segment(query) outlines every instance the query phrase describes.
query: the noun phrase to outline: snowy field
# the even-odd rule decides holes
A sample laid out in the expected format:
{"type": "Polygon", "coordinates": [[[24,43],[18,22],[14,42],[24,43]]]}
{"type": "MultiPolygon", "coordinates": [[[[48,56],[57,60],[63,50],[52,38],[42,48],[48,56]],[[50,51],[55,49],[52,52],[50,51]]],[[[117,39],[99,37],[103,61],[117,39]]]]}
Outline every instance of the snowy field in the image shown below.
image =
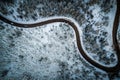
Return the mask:
{"type": "MultiPolygon", "coordinates": [[[[78,50],[74,31],[70,25],[62,22],[58,22],[32,28],[19,28],[11,25],[4,22],[0,21],[0,80],[109,80],[108,74],[101,70],[88,63],[82,56],[78,50]]],[[[116,53],[113,48],[112,35],[112,31],[113,25],[116,9],[116,2],[113,0],[107,2],[94,0],[72,0],[68,1],[60,0],[62,1],[56,0],[35,0],[37,1],[31,0],[32,1],[26,0],[18,0],[14,3],[6,4],[0,2],[0,14],[13,21],[20,23],[31,23],[38,22],[49,17],[54,17],[61,16],[65,17],[72,18],[78,23],[80,28],[82,32],[81,39],[82,37],[82,45],[85,51],[90,58],[103,65],[108,67],[115,66],[117,62],[116,53]]],[[[117,33],[119,44],[120,42],[120,25],[117,33]]],[[[120,80],[120,73],[115,76],[113,80],[120,80]]]]}

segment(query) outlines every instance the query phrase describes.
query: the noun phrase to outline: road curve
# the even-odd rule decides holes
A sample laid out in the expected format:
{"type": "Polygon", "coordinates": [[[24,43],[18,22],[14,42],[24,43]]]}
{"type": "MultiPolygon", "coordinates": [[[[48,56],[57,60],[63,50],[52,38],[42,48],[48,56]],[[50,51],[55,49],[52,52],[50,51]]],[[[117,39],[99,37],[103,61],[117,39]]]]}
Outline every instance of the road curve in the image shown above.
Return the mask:
{"type": "MultiPolygon", "coordinates": [[[[18,23],[13,21],[6,18],[0,14],[0,20],[1,20],[9,24],[16,26],[16,27],[29,28],[40,26],[56,22],[63,22],[68,24],[74,29],[76,37],[77,46],[79,50],[79,51],[84,58],[90,63],[96,67],[101,69],[109,73],[114,73],[119,71],[120,69],[120,53],[119,55],[120,50],[118,44],[116,34],[117,36],[117,31],[119,22],[119,18],[120,10],[119,12],[120,7],[119,9],[120,6],[118,6],[119,3],[117,3],[117,8],[116,14],[113,26],[112,36],[114,48],[115,48],[118,61],[118,62],[115,66],[111,67],[107,67],[100,64],[90,58],[85,52],[82,46],[81,41],[82,41],[80,37],[80,33],[78,29],[76,24],[73,22],[72,21],[72,20],[64,18],[56,18],[48,19],[44,21],[35,23],[26,24],[22,23],[18,23]]],[[[120,0],[116,0],[118,1],[120,0]]]]}

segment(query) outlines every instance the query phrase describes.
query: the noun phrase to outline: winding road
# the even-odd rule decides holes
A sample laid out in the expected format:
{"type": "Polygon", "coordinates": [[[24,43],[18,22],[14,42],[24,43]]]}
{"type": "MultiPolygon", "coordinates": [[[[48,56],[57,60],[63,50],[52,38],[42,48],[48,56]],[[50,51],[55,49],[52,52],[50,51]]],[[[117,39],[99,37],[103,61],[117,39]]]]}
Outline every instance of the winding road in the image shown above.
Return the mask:
{"type": "Polygon", "coordinates": [[[119,71],[120,69],[120,49],[118,43],[117,38],[116,34],[117,36],[117,31],[119,23],[120,9],[120,4],[119,0],[117,0],[117,6],[116,15],[114,21],[112,35],[113,43],[116,53],[118,61],[118,62],[115,66],[111,67],[107,67],[100,64],[93,60],[86,54],[84,49],[83,49],[81,41],[82,41],[80,37],[80,33],[77,26],[71,19],[67,18],[61,18],[63,17],[59,18],[61,17],[49,19],[49,17],[47,20],[35,23],[26,24],[14,22],[14,21],[8,19],[2,15],[0,13],[0,20],[1,20],[9,24],[16,26],[16,27],[29,28],[40,26],[56,22],[63,22],[68,24],[74,29],[76,37],[77,46],[79,50],[79,51],[84,58],[90,63],[96,67],[101,69],[109,73],[114,73],[119,71]]]}

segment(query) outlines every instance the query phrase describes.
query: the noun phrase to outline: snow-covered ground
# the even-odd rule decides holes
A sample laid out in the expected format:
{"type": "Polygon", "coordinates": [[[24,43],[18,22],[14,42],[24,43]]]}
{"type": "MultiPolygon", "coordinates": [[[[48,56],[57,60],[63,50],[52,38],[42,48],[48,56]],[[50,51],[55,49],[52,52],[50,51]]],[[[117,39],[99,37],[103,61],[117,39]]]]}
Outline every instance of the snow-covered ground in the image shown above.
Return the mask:
{"type": "Polygon", "coordinates": [[[0,58],[1,64],[0,68],[1,72],[7,70],[9,71],[5,78],[3,77],[0,78],[5,79],[16,79],[16,78],[20,79],[25,77],[29,78],[42,80],[47,79],[54,80],[52,79],[59,80],[65,80],[74,79],[74,80],[82,78],[83,79],[94,79],[98,78],[95,76],[98,74],[100,79],[101,79],[103,75],[105,77],[104,79],[106,80],[107,76],[108,75],[104,72],[98,69],[97,69],[86,62],[82,59],[79,52],[77,48],[75,36],[75,34],[73,30],[68,24],[62,23],[54,23],[47,25],[39,27],[33,28],[15,28],[14,26],[12,27],[9,25],[3,23],[3,25],[4,25],[8,26],[3,30],[2,29],[0,33],[1,35],[1,45],[2,43],[1,50],[1,56],[0,58]]]}
{"type": "MultiPolygon", "coordinates": [[[[120,22],[119,23],[118,31],[117,31],[117,39],[118,39],[119,47],[120,47],[120,22]]],[[[119,20],[120,21],[120,20],[119,20]]]]}
{"type": "MultiPolygon", "coordinates": [[[[35,28],[18,28],[0,21],[0,75],[0,79],[5,80],[11,79],[20,80],[30,79],[33,80],[37,79],[40,80],[80,80],[78,79],[87,80],[108,80],[108,77],[107,73],[95,67],[90,64],[81,56],[76,44],[76,40],[74,30],[68,24],[59,22],[37,27],[35,28]]],[[[88,55],[94,60],[103,65],[108,67],[113,66],[117,63],[116,53],[113,48],[112,45],[113,45],[112,40],[112,28],[116,10],[116,2],[113,0],[111,0],[107,2],[102,1],[82,0],[84,1],[78,0],[70,0],[69,2],[65,1],[61,1],[57,2],[57,0],[43,0],[45,1],[40,0],[34,1],[35,0],[28,1],[30,0],[18,0],[13,6],[12,4],[6,5],[1,3],[0,9],[0,13],[9,19],[21,23],[32,23],[41,21],[43,18],[47,19],[47,17],[52,17],[60,16],[71,17],[75,19],[78,23],[80,28],[78,29],[81,29],[83,34],[81,35],[83,47],[87,54],[88,55]]],[[[119,37],[120,28],[118,31],[118,40],[120,40],[119,37]]],[[[117,78],[119,79],[119,75],[117,78]]]]}
{"type": "MultiPolygon", "coordinates": [[[[86,24],[84,25],[83,23],[84,28],[85,26],[83,33],[86,35],[83,35],[84,39],[84,41],[83,39],[85,45],[84,45],[86,50],[87,50],[88,55],[90,55],[92,59],[94,59],[99,63],[105,66],[111,67],[109,66],[115,66],[117,64],[117,60],[116,51],[115,53],[113,46],[112,48],[113,43],[112,38],[112,32],[114,19],[116,10],[116,6],[112,7],[108,13],[102,12],[100,7],[98,6],[100,5],[95,5],[91,8],[92,12],[91,14],[95,16],[90,20],[89,21],[87,25],[86,24]]],[[[114,2],[113,4],[115,4],[114,2]]]]}

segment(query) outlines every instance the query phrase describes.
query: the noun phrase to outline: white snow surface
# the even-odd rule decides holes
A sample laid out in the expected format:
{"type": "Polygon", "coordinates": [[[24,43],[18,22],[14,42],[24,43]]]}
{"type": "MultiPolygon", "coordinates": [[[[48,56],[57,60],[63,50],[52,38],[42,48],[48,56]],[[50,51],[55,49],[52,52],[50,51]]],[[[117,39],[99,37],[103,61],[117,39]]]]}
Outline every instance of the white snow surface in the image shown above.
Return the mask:
{"type": "MultiPolygon", "coordinates": [[[[90,64],[85,60],[77,49],[76,38],[74,31],[68,24],[59,22],[49,24],[32,28],[26,29],[28,28],[17,28],[14,26],[12,26],[1,21],[0,21],[2,25],[6,27],[6,29],[0,32],[0,35],[4,35],[5,36],[0,36],[1,42],[3,46],[1,47],[4,47],[0,49],[1,51],[2,56],[0,56],[1,57],[0,62],[2,66],[0,66],[0,71],[2,71],[2,69],[10,69],[9,73],[5,79],[14,78],[15,76],[20,77],[20,76],[24,78],[21,74],[29,74],[33,77],[37,79],[54,79],[58,80],[60,76],[58,72],[59,72],[63,69],[60,68],[60,63],[64,62],[65,65],[67,65],[67,69],[72,71],[68,73],[67,72],[63,73],[65,77],[65,75],[70,73],[69,78],[70,76],[74,78],[79,76],[83,76],[82,78],[84,79],[88,78],[93,77],[92,79],[96,79],[95,72],[99,72],[99,77],[102,77],[102,80],[109,80],[106,72],[103,71],[93,66],[90,64]],[[24,30],[22,32],[22,36],[16,38],[12,41],[7,37],[10,36],[17,30],[22,30],[20,29],[24,30]],[[10,43],[12,43],[13,41],[16,45],[12,48],[9,47],[10,43]],[[80,62],[81,59],[76,59],[80,57],[84,61],[90,66],[88,66],[86,66],[81,60],[80,62]],[[85,68],[85,70],[88,70],[88,74],[83,72],[83,68],[85,68]],[[23,55],[25,59],[22,59],[17,56],[22,55],[23,55]],[[74,72],[78,69],[81,71],[77,73],[74,72]],[[64,35],[68,37],[64,39],[64,35]],[[75,55],[80,56],[78,57],[74,57],[75,55]],[[92,66],[92,69],[88,67],[92,66]],[[86,78],[85,76],[82,75],[86,74],[86,78]],[[76,63],[80,63],[76,65],[75,66],[76,63]],[[62,27],[59,26],[63,25],[62,26],[62,27]]],[[[10,20],[11,20],[18,23],[27,24],[32,24],[51,19],[62,18],[74,22],[77,27],[79,31],[81,40],[82,40],[84,35],[82,26],[87,26],[84,24],[80,27],[77,21],[70,17],[60,16],[55,16],[51,17],[41,18],[41,15],[36,21],[32,20],[26,21],[18,18],[16,19],[12,16],[16,16],[19,14],[15,11],[14,11],[15,13],[11,15],[4,16],[4,15],[0,13],[2,15],[10,20]]],[[[104,47],[106,51],[110,51],[116,53],[113,51],[112,44],[112,28],[114,20],[115,15],[116,7],[113,7],[109,13],[107,14],[109,18],[109,23],[108,27],[103,28],[110,34],[107,38],[109,45],[104,47]]],[[[105,63],[100,62],[96,59],[93,58],[94,54],[88,52],[85,48],[83,41],[81,41],[82,45],[84,49],[88,56],[93,60],[94,60],[102,65],[109,67],[115,66],[117,64],[115,63],[110,64],[108,65],[103,64],[105,63]]],[[[95,21],[99,21],[102,20],[98,17],[102,16],[98,14],[100,10],[100,8],[97,4],[90,8],[95,8],[92,12],[95,21]]],[[[95,26],[93,26],[94,30],[95,30],[99,29],[95,26]]],[[[110,56],[110,53],[107,53],[107,56],[110,56]]],[[[18,9],[17,8],[17,7],[12,9],[14,10],[18,9]]],[[[89,0],[85,0],[85,2],[89,2],[89,0]]],[[[42,5],[38,6],[36,7],[42,7],[42,5]]],[[[115,58],[117,59],[116,56],[115,54],[115,58]]],[[[23,10],[23,14],[25,13],[23,10]]]]}
{"type": "MultiPolygon", "coordinates": [[[[79,57],[82,57],[79,52],[77,48],[75,35],[74,31],[68,24],[57,22],[58,23],[54,23],[43,26],[38,27],[34,28],[23,28],[22,34],[24,34],[21,37],[17,38],[14,39],[15,47],[11,48],[7,47],[7,45],[9,45],[11,41],[7,42],[8,41],[7,36],[11,35],[16,29],[12,29],[10,25],[7,26],[10,31],[8,32],[9,34],[6,33],[6,31],[3,31],[0,35],[4,34],[6,35],[2,36],[2,41],[6,42],[8,43],[3,43],[6,51],[4,52],[3,50],[2,54],[5,56],[6,55],[5,59],[0,60],[5,62],[3,63],[2,61],[2,64],[8,64],[3,68],[11,68],[10,71],[5,79],[9,79],[11,77],[17,76],[21,76],[21,73],[27,74],[26,73],[24,73],[24,71],[39,79],[39,78],[44,79],[45,74],[49,78],[56,78],[58,77],[58,73],[56,72],[61,71],[60,65],[61,62],[63,62],[67,63],[68,67],[66,67],[74,72],[78,67],[80,71],[81,70],[82,70],[83,65],[89,72],[90,68],[85,67],[82,62],[78,59],[73,56],[76,55],[79,57]],[[63,38],[66,34],[67,38],[65,39],[61,39],[58,37],[60,36],[63,38]],[[24,56],[23,60],[17,56],[22,55],[24,56]],[[75,66],[73,66],[76,62],[80,63],[79,64],[75,66]],[[7,60],[12,61],[10,64],[7,60]],[[71,38],[71,33],[74,36],[72,37],[71,38]],[[57,33],[58,36],[57,37],[55,33],[57,33]],[[73,67],[74,68],[70,68],[72,65],[73,67]],[[65,35],[62,34],[66,33],[65,35]],[[62,27],[59,26],[62,25],[62,27]],[[76,52],[73,51],[75,50],[76,52]],[[52,30],[54,31],[51,31],[52,30]],[[6,50],[7,49],[9,50],[6,50]],[[39,61],[40,60],[42,61],[39,61]]],[[[105,76],[105,72],[99,69],[96,69],[96,71],[104,74],[105,76]]],[[[88,76],[94,77],[94,75],[93,71],[91,72],[90,72],[88,76]]],[[[70,74],[74,77],[78,76],[75,74],[74,74],[70,74]]],[[[107,76],[103,79],[108,79],[107,76]]],[[[18,30],[22,28],[17,28],[18,30]]],[[[83,72],[82,74],[84,74],[83,72]]],[[[102,75],[101,73],[100,75],[102,75]]]]}

